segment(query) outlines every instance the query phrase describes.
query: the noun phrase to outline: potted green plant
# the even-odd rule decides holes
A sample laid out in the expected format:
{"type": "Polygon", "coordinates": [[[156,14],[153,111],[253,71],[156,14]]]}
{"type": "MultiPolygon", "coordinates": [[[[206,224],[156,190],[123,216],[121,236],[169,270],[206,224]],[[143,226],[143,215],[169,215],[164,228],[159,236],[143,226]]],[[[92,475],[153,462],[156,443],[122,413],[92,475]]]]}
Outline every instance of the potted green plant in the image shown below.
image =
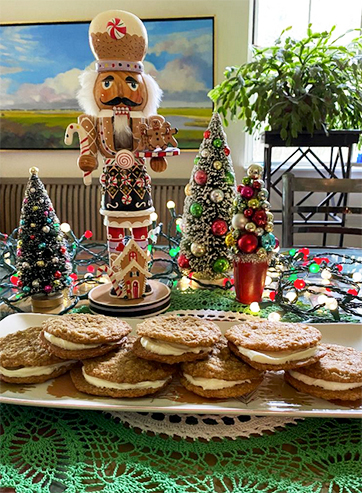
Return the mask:
{"type": "Polygon", "coordinates": [[[358,36],[347,46],[342,45],[342,39],[347,33],[334,38],[335,25],[331,30],[319,33],[313,32],[309,24],[306,38],[294,40],[288,33],[290,27],[284,30],[276,41],[274,46],[262,48],[253,46],[253,60],[240,66],[228,67],[225,72],[225,80],[210,91],[209,96],[216,104],[217,110],[223,115],[226,126],[228,118],[245,120],[245,129],[249,134],[270,130],[277,131],[287,146],[303,132],[307,131],[311,136],[316,131],[324,131],[327,135],[329,129],[362,129],[362,36],[358,36]]]}

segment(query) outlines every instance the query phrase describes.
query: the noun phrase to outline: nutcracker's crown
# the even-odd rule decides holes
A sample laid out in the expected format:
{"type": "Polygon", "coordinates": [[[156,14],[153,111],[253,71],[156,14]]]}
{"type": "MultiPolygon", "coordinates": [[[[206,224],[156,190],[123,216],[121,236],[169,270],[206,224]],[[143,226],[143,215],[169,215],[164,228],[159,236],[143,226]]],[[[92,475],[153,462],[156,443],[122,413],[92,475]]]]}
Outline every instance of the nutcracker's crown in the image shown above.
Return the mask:
{"type": "Polygon", "coordinates": [[[119,10],[112,10],[98,14],[92,21],[89,28],[89,40],[92,51],[96,59],[96,63],[97,71],[110,71],[114,70],[140,72],[144,71],[142,62],[146,54],[148,42],[147,32],[144,25],[140,19],[131,13],[119,10]]]}

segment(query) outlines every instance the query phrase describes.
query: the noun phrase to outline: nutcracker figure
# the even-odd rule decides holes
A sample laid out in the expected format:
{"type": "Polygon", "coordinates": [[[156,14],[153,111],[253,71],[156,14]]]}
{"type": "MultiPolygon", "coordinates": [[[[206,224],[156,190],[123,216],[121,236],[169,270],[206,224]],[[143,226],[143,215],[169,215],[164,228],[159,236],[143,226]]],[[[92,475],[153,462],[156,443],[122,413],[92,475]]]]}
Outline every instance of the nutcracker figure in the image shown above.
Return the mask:
{"type": "Polygon", "coordinates": [[[65,143],[71,145],[74,133],[79,133],[80,153],[78,165],[83,172],[85,185],[90,184],[92,172],[98,167],[98,153],[103,159],[103,172],[100,178],[102,189],[102,201],[100,212],[103,216],[107,232],[110,266],[124,249],[125,229],[129,229],[133,238],[143,250],[147,247],[148,227],[151,223],[150,215],[154,210],[151,194],[151,179],[146,170],[145,157],[151,157],[150,167],[155,171],[163,171],[167,165],[165,156],[179,154],[173,134],[178,130],[171,128],[161,115],[156,115],[162,92],[154,79],[149,75],[144,73],[143,60],[146,54],[148,41],[145,26],[136,16],[128,12],[116,10],[101,13],[94,18],[90,25],[89,32],[90,45],[96,60],[96,71],[86,70],[80,77],[81,88],[78,94],[79,103],[85,113],[78,118],[78,123],[69,125],[66,132],[65,143]]]}

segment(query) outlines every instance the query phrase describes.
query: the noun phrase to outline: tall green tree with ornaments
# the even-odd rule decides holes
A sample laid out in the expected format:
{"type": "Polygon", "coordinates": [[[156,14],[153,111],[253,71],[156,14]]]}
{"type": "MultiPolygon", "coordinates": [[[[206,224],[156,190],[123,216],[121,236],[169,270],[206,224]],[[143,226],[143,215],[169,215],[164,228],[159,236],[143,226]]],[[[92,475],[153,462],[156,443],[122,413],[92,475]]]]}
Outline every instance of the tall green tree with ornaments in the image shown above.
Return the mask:
{"type": "Polygon", "coordinates": [[[47,192],[38,176],[38,169],[32,166],[23,202],[18,233],[17,258],[18,286],[26,294],[36,294],[51,295],[65,288],[71,281],[69,275],[72,270],[72,266],[69,260],[65,239],[60,228],[60,223],[47,192]]]}
{"type": "Polygon", "coordinates": [[[219,114],[214,113],[207,129],[204,133],[204,138],[200,146],[198,154],[194,161],[194,166],[190,181],[185,188],[186,196],[181,227],[183,233],[178,260],[179,267],[186,274],[192,273],[194,278],[207,280],[220,279],[231,269],[230,254],[225,243],[225,238],[231,223],[231,209],[235,195],[235,179],[230,152],[219,114]]]}

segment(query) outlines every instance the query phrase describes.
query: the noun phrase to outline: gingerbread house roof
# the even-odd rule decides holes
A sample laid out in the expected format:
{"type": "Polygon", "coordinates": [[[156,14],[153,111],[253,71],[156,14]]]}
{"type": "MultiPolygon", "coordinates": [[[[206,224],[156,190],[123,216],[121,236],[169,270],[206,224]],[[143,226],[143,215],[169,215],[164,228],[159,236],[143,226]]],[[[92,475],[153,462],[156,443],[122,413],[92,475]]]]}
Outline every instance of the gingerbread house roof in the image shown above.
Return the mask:
{"type": "Polygon", "coordinates": [[[122,276],[124,277],[128,272],[134,268],[136,268],[143,274],[147,277],[151,277],[152,275],[149,271],[143,268],[137,261],[133,259],[128,265],[125,269],[122,270],[122,276]]]}
{"type": "Polygon", "coordinates": [[[122,260],[128,255],[130,251],[135,251],[140,255],[143,260],[144,258],[144,266],[147,265],[148,260],[147,258],[147,254],[137,243],[134,239],[130,239],[124,249],[122,253],[119,254],[112,264],[112,267],[116,270],[120,269],[121,267],[122,260]]]}

